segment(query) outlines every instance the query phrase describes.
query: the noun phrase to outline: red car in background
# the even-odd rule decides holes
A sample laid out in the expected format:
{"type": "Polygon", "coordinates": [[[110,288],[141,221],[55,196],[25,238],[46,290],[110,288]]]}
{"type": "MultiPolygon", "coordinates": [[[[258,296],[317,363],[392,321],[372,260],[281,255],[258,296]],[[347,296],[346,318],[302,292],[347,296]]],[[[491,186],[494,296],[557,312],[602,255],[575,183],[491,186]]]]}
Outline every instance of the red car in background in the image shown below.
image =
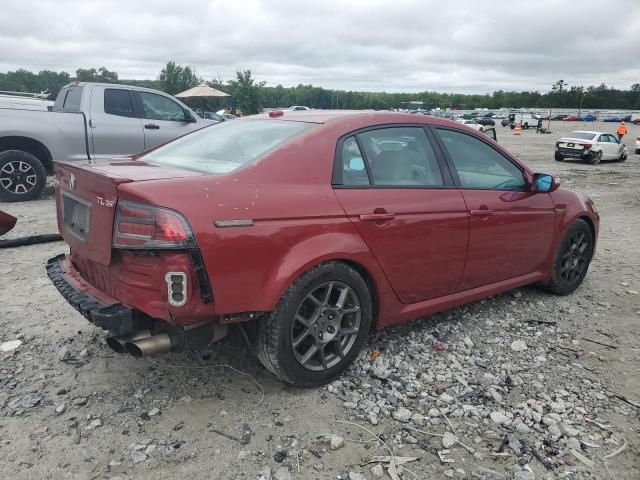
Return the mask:
{"type": "Polygon", "coordinates": [[[574,115],[569,115],[564,118],[564,121],[578,121],[578,116],[574,115]]]}
{"type": "Polygon", "coordinates": [[[537,283],[560,295],[575,291],[585,276],[595,248],[600,219],[590,198],[559,187],[555,177],[535,173],[490,138],[458,123],[434,117],[382,112],[274,112],[204,128],[135,158],[57,164],[56,199],[60,231],[70,246],[70,254],[52,258],[47,265],[48,275],[67,300],[96,325],[112,332],[107,341],[114,350],[139,356],[182,349],[188,343],[204,344],[222,338],[229,324],[239,324],[264,366],[285,382],[306,386],[322,385],[344,371],[357,355],[371,329],[392,325],[529,284],[537,283]]]}

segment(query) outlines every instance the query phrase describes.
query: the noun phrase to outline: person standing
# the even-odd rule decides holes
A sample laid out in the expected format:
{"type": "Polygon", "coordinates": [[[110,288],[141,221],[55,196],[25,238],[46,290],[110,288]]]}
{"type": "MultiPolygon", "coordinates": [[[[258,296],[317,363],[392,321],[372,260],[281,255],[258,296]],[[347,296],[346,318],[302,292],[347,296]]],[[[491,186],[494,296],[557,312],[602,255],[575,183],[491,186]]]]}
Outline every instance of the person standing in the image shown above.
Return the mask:
{"type": "Polygon", "coordinates": [[[628,133],[628,130],[624,121],[622,121],[619,125],[617,129],[617,134],[619,142],[622,142],[622,138],[628,133]]]}

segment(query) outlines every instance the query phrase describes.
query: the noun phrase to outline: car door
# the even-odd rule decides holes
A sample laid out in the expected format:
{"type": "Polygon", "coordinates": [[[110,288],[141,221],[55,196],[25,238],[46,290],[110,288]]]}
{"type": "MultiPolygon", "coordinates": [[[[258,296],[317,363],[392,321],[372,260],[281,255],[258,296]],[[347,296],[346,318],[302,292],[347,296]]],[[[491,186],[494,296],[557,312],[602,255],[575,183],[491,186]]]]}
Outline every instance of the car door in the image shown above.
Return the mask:
{"type": "Polygon", "coordinates": [[[555,227],[555,212],[553,202],[549,194],[531,192],[523,169],[487,141],[462,131],[441,127],[434,129],[441,147],[449,164],[455,183],[459,185],[469,213],[469,243],[466,265],[459,291],[475,288],[542,270],[549,254],[555,227]]]}
{"type": "Polygon", "coordinates": [[[437,157],[423,126],[400,126],[366,130],[350,136],[339,142],[334,170],[334,192],[349,217],[379,263],[400,301],[406,305],[447,295],[455,291],[462,277],[468,242],[468,219],[465,204],[460,191],[454,186],[446,165],[437,157]]]}
{"type": "Polygon", "coordinates": [[[603,153],[602,159],[606,160],[610,160],[615,158],[617,150],[618,145],[610,143],[609,135],[605,134],[600,134],[597,139],[598,145],[601,149],[603,153]]]}
{"type": "Polygon", "coordinates": [[[168,97],[162,95],[144,91],[135,91],[142,112],[143,120],[145,149],[149,149],[190,132],[201,127],[185,109],[180,104],[168,97]]]}
{"type": "Polygon", "coordinates": [[[610,134],[607,134],[608,139],[612,149],[612,160],[616,160],[620,159],[623,154],[624,150],[624,145],[618,141],[616,137],[610,134]]]}
{"type": "Polygon", "coordinates": [[[110,158],[115,156],[136,154],[144,150],[144,137],[142,121],[136,114],[130,89],[115,86],[106,88],[95,86],[92,90],[90,100],[91,104],[89,115],[89,132],[91,143],[91,149],[94,158],[110,158]]]}

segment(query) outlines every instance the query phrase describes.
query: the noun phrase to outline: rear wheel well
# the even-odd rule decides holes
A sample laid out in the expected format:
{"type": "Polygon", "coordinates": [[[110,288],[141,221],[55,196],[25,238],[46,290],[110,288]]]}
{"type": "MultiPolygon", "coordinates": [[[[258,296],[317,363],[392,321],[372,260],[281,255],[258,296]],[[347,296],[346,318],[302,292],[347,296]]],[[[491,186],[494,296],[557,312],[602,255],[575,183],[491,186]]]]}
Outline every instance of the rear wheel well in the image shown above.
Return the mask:
{"type": "Polygon", "coordinates": [[[371,329],[375,329],[377,322],[380,307],[379,302],[379,294],[373,277],[369,271],[361,264],[351,260],[337,259],[336,261],[346,264],[355,270],[361,275],[368,287],[371,294],[373,318],[371,324],[371,329]]]}
{"type": "Polygon", "coordinates": [[[0,152],[10,150],[18,150],[30,153],[34,156],[41,162],[48,174],[53,174],[53,163],[52,156],[48,149],[39,141],[26,137],[16,136],[0,137],[0,152]]]}

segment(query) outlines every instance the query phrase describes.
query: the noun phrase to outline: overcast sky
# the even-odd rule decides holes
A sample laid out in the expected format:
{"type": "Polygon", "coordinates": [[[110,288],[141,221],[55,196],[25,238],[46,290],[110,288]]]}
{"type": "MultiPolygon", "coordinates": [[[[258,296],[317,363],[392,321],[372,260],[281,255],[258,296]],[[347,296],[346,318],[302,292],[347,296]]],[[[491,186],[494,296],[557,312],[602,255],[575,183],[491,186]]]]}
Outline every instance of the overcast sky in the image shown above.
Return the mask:
{"type": "Polygon", "coordinates": [[[287,86],[309,83],[328,88],[382,91],[416,91],[431,90],[443,92],[484,93],[500,89],[549,91],[551,84],[560,78],[575,86],[605,83],[622,89],[640,81],[640,0],[483,0],[312,0],[150,0],[1,0],[0,5],[0,72],[22,68],[35,71],[45,69],[66,71],[103,66],[118,73],[121,78],[154,79],[168,60],[195,67],[197,74],[207,79],[219,76],[228,81],[237,69],[251,69],[256,79],[287,86]]]}

